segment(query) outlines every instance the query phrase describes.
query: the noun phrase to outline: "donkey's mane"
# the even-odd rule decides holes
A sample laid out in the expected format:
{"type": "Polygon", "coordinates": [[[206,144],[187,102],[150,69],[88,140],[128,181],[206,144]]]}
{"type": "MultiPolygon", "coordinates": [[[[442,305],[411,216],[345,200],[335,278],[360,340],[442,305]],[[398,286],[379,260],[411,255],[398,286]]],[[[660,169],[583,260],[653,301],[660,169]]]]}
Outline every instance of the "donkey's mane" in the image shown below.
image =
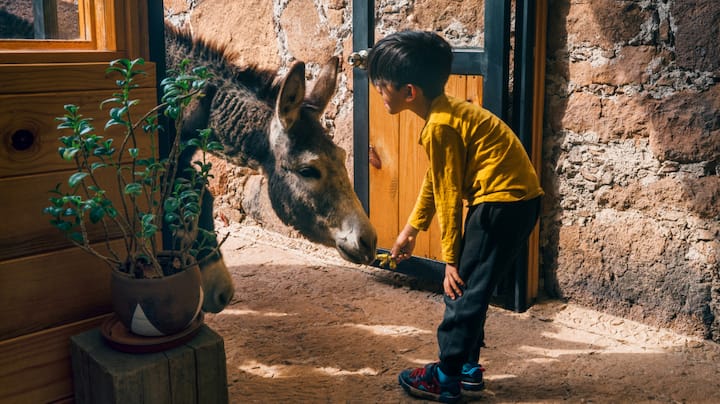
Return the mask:
{"type": "MultiPolygon", "coordinates": [[[[236,57],[237,53],[229,51],[227,45],[221,45],[204,39],[194,38],[188,29],[179,28],[166,24],[166,41],[169,50],[174,48],[169,44],[173,44],[187,51],[182,54],[168,54],[168,68],[174,68],[184,58],[189,56],[197,60],[199,64],[209,64],[214,74],[220,76],[246,88],[255,94],[257,98],[270,104],[274,103],[280,87],[277,77],[277,71],[269,69],[260,68],[256,65],[238,66],[230,62],[236,57]]],[[[176,48],[173,53],[178,53],[176,48]]]]}

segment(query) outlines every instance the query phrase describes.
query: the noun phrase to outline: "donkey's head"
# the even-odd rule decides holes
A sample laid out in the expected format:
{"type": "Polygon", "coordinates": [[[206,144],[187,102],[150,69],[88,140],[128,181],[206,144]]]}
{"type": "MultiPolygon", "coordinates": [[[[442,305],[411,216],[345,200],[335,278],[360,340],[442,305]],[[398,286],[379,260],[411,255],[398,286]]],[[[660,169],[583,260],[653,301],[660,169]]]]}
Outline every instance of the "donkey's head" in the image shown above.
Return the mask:
{"type": "Polygon", "coordinates": [[[269,194],[274,210],[283,222],[293,227],[310,240],[336,248],[345,259],[357,263],[370,263],[375,257],[377,235],[353,190],[345,164],[346,152],[333,142],[320,122],[320,118],[335,90],[338,65],[338,58],[332,58],[322,71],[311,92],[306,95],[305,66],[301,61],[294,64],[281,83],[272,120],[269,126],[268,142],[271,156],[264,167],[268,174],[269,194]]]}

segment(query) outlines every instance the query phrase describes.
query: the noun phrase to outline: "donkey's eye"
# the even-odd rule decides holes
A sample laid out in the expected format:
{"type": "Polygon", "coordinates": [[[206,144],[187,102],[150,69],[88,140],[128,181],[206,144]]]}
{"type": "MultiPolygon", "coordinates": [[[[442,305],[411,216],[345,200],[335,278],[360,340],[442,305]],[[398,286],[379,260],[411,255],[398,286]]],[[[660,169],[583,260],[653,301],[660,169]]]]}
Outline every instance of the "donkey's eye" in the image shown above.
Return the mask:
{"type": "Polygon", "coordinates": [[[308,178],[317,179],[321,178],[321,173],[317,168],[310,166],[306,166],[299,168],[297,172],[303,177],[308,178]]]}

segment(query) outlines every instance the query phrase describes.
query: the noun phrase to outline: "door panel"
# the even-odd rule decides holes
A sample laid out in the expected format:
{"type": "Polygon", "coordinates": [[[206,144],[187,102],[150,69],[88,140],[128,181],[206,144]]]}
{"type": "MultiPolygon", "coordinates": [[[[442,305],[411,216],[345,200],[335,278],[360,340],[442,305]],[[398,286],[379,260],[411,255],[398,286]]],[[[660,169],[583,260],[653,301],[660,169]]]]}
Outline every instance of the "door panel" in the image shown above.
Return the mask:
{"type": "Polygon", "coordinates": [[[382,118],[369,120],[369,151],[371,163],[369,165],[369,179],[373,186],[373,190],[370,194],[369,206],[373,206],[370,210],[370,218],[377,231],[379,246],[391,246],[397,236],[399,225],[399,168],[398,162],[399,150],[399,119],[395,116],[390,116],[386,111],[381,97],[377,91],[370,89],[369,94],[369,111],[371,116],[376,116],[382,118]]]}

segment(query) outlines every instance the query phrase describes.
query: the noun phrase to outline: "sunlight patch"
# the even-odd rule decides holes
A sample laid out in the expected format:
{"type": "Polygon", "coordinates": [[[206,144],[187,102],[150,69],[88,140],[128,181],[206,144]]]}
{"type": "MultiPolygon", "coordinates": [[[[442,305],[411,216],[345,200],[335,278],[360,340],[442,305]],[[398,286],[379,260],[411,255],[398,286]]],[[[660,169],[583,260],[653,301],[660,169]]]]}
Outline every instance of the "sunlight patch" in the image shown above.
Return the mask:
{"type": "Polygon", "coordinates": [[[483,379],[486,380],[494,381],[503,380],[513,379],[517,378],[517,375],[507,374],[501,374],[487,375],[485,373],[483,379]]]}
{"type": "Polygon", "coordinates": [[[265,378],[277,378],[284,377],[284,370],[288,367],[284,366],[272,366],[259,363],[255,361],[248,361],[237,367],[238,369],[244,372],[257,376],[265,378]]]}
{"type": "Polygon", "coordinates": [[[346,370],[333,367],[320,367],[316,368],[305,366],[266,365],[256,361],[247,361],[238,367],[238,370],[257,376],[264,378],[285,378],[291,375],[300,375],[309,371],[318,372],[330,376],[351,376],[355,375],[366,376],[376,376],[380,373],[376,370],[371,368],[363,368],[356,370],[346,370]]]}
{"type": "Polygon", "coordinates": [[[354,324],[347,324],[345,325],[368,331],[376,335],[389,336],[397,337],[398,336],[414,336],[431,333],[431,331],[421,329],[414,327],[408,326],[386,325],[376,325],[354,324]]]}
{"type": "Polygon", "coordinates": [[[601,350],[589,348],[590,349],[556,349],[544,348],[528,346],[521,346],[517,349],[535,355],[543,357],[556,358],[567,355],[584,355],[589,354],[595,352],[601,351],[601,350]]]}
{"type": "Polygon", "coordinates": [[[424,366],[429,363],[431,363],[437,361],[437,358],[433,359],[423,358],[410,358],[406,356],[404,356],[409,362],[417,365],[424,366]]]}
{"type": "Polygon", "coordinates": [[[663,353],[663,349],[651,349],[644,347],[628,345],[619,345],[617,346],[601,348],[597,347],[591,347],[584,349],[568,349],[546,348],[526,346],[519,347],[519,350],[543,357],[555,358],[559,358],[562,356],[572,355],[607,354],[614,354],[621,353],[625,354],[630,353],[642,354],[663,353]]]}
{"type": "Polygon", "coordinates": [[[548,364],[560,362],[560,360],[556,358],[531,358],[526,361],[528,362],[542,364],[548,364]]]}
{"type": "Polygon", "coordinates": [[[316,370],[322,373],[332,376],[346,376],[350,375],[373,376],[377,376],[379,371],[369,368],[364,368],[354,371],[344,370],[332,367],[324,367],[316,369],[316,370]]]}
{"type": "Polygon", "coordinates": [[[287,316],[291,315],[287,313],[275,312],[263,312],[254,310],[246,309],[225,309],[221,312],[215,315],[233,315],[235,316],[252,315],[270,317],[279,317],[287,316]]]}

